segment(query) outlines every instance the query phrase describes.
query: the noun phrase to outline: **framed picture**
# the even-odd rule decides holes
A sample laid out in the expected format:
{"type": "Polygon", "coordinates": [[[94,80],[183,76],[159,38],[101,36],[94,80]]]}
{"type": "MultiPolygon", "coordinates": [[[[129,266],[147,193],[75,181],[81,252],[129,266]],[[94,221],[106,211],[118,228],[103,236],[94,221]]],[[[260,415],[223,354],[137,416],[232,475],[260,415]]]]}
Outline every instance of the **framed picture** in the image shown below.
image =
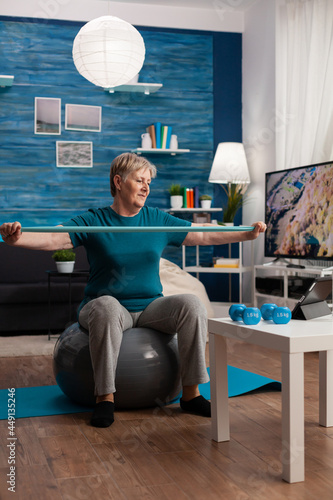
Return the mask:
{"type": "Polygon", "coordinates": [[[92,168],[93,164],[93,146],[92,142],[76,141],[56,141],[56,166],[60,168],[92,168]]]}
{"type": "Polygon", "coordinates": [[[35,115],[34,130],[35,134],[60,135],[61,133],[61,99],[53,98],[35,97],[35,115]]]}
{"type": "Polygon", "coordinates": [[[65,109],[65,129],[70,130],[80,131],[84,131],[101,132],[101,115],[102,109],[100,106],[80,105],[70,104],[66,104],[65,109]]]}

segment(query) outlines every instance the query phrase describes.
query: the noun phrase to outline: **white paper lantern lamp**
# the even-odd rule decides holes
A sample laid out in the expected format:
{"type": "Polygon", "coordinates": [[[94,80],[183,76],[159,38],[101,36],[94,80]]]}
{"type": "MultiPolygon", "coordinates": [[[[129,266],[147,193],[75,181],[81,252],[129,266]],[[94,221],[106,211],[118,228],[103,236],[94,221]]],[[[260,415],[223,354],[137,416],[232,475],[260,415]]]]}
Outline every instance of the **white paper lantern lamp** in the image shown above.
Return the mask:
{"type": "Polygon", "coordinates": [[[79,73],[90,82],[98,86],[105,88],[114,87],[125,84],[138,74],[142,67],[145,56],[145,47],[143,39],[141,35],[131,24],[116,17],[110,16],[103,16],[89,22],[82,27],[74,39],[72,52],[74,63],[79,73]]]}

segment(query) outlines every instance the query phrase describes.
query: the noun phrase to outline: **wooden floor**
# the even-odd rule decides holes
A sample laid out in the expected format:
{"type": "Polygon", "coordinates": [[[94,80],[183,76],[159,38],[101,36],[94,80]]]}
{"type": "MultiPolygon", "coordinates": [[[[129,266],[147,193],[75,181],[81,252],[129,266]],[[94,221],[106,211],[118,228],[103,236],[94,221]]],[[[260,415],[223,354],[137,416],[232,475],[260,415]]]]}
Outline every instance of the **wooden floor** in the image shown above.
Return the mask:
{"type": "MultiPolygon", "coordinates": [[[[205,500],[220,499],[227,500],[322,499],[333,499],[333,428],[328,429],[318,426],[318,354],[305,355],[305,407],[306,479],[304,483],[288,484],[281,480],[281,392],[263,392],[230,399],[231,441],[223,443],[212,442],[210,435],[210,420],[181,413],[178,406],[150,410],[117,412],[115,422],[109,429],[96,429],[89,425],[89,413],[21,419],[16,420],[16,494],[8,492],[8,436],[7,421],[0,421],[1,448],[0,453],[0,499],[31,500],[138,499],[205,500]]],[[[19,358],[0,358],[1,388],[54,384],[51,357],[39,356],[19,358]]],[[[229,346],[229,364],[280,380],[280,356],[273,351],[230,341],[229,346]]]]}

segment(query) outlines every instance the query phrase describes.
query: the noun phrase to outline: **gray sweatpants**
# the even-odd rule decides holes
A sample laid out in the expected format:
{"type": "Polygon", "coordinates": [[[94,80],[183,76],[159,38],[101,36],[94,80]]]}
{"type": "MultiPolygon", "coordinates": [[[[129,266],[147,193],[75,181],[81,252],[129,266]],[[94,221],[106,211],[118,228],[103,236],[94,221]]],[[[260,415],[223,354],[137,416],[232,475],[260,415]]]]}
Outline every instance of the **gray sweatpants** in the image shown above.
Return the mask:
{"type": "Polygon", "coordinates": [[[82,309],[79,315],[79,321],[82,326],[89,331],[89,343],[95,382],[95,396],[113,393],[116,391],[115,382],[116,367],[123,333],[126,329],[134,327],[147,327],[171,334],[177,333],[182,385],[187,386],[204,383],[209,380],[206,369],[205,358],[205,350],[207,331],[207,315],[206,308],[196,296],[191,294],[182,294],[165,297],[160,297],[149,304],[146,309],[140,312],[132,313],[126,309],[113,297],[105,295],[90,301],[82,309]]]}

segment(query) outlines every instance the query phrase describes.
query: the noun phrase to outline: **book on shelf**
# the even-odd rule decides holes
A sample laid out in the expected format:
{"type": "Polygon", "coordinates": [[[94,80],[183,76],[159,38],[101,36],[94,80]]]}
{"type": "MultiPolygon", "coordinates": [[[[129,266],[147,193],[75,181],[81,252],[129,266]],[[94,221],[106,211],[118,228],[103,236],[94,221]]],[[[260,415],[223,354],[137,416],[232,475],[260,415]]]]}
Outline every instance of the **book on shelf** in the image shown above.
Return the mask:
{"type": "Polygon", "coordinates": [[[161,148],[161,124],[162,123],[159,122],[155,123],[155,127],[156,141],[156,148],[161,148]]]}
{"type": "Polygon", "coordinates": [[[189,188],[186,189],[187,203],[187,208],[193,208],[192,206],[191,193],[191,189],[189,188]]]}
{"type": "Polygon", "coordinates": [[[234,258],[230,258],[216,257],[214,260],[214,267],[217,268],[238,268],[239,266],[239,259],[234,258]]]}
{"type": "Polygon", "coordinates": [[[172,131],[172,127],[170,126],[168,126],[166,142],[166,148],[168,149],[170,148],[170,144],[172,131]]]}
{"type": "Polygon", "coordinates": [[[198,186],[197,186],[193,188],[194,190],[194,208],[198,208],[200,207],[199,196],[199,190],[198,186]]]}
{"type": "Polygon", "coordinates": [[[167,137],[168,130],[168,126],[164,126],[166,125],[162,126],[161,137],[161,147],[164,149],[166,149],[167,137]]]}
{"type": "Polygon", "coordinates": [[[152,144],[152,148],[156,148],[156,140],[155,127],[154,125],[150,125],[146,130],[149,134],[151,138],[152,144]]]}

